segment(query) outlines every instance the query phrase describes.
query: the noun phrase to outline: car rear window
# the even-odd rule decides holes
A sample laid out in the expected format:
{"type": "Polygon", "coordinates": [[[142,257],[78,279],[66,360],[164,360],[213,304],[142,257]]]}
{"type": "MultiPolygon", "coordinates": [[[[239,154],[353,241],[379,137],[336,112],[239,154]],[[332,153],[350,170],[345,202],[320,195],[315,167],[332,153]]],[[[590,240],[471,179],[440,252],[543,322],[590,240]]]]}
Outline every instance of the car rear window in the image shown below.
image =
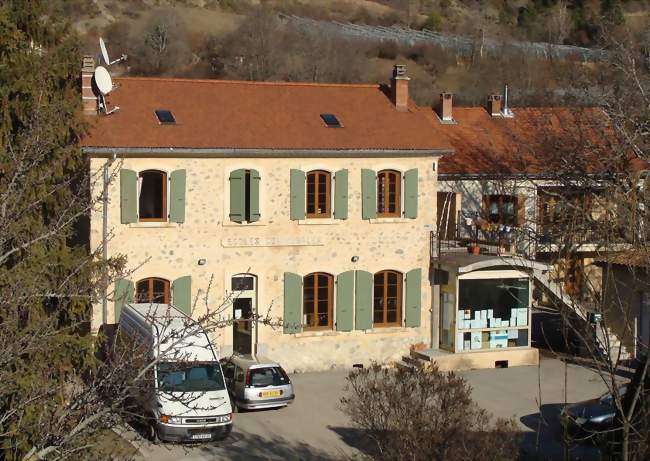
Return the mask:
{"type": "Polygon", "coordinates": [[[282,368],[278,367],[266,367],[264,368],[256,368],[250,370],[250,386],[253,387],[281,386],[282,385],[289,384],[290,380],[282,368]]]}

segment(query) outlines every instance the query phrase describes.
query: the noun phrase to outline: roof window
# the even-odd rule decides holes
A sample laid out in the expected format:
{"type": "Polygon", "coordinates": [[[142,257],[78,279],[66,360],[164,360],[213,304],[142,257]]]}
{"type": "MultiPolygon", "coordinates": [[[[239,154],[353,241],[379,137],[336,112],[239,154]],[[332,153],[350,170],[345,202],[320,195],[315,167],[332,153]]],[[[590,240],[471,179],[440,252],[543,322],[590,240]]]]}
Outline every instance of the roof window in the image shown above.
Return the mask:
{"type": "Polygon", "coordinates": [[[170,110],[155,110],[155,113],[158,119],[160,124],[175,124],[176,122],[175,118],[170,110]]]}
{"type": "Polygon", "coordinates": [[[334,114],[320,114],[321,119],[324,121],[327,127],[335,128],[339,128],[343,126],[342,125],[334,114]]]}

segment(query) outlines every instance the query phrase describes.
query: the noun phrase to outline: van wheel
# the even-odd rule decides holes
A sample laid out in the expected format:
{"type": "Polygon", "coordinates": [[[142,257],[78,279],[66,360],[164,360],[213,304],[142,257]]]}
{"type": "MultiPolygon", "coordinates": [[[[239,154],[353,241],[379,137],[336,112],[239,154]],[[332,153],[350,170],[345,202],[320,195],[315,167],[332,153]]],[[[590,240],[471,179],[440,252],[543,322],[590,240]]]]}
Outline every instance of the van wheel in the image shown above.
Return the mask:
{"type": "Polygon", "coordinates": [[[157,444],[160,440],[157,430],[155,422],[151,423],[148,423],[146,427],[146,434],[147,440],[153,444],[157,444]]]}

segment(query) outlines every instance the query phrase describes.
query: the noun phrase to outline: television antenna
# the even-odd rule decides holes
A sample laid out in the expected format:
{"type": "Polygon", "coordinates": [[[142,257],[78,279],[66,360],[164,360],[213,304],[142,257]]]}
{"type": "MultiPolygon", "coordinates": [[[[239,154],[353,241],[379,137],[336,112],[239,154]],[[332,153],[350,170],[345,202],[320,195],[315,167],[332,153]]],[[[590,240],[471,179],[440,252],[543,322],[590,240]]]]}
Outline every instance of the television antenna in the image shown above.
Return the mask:
{"type": "Polygon", "coordinates": [[[104,112],[107,116],[119,110],[118,105],[109,110],[107,106],[105,96],[109,94],[114,88],[111,76],[105,67],[99,66],[94,70],[94,81],[96,86],[100,93],[99,98],[99,110],[104,112]]]}
{"type": "Polygon", "coordinates": [[[118,63],[127,59],[127,55],[122,53],[121,57],[113,61],[110,60],[105,42],[104,41],[100,36],[99,40],[99,44],[103,60],[106,65],[106,66],[110,66],[114,64],[118,63]]]}

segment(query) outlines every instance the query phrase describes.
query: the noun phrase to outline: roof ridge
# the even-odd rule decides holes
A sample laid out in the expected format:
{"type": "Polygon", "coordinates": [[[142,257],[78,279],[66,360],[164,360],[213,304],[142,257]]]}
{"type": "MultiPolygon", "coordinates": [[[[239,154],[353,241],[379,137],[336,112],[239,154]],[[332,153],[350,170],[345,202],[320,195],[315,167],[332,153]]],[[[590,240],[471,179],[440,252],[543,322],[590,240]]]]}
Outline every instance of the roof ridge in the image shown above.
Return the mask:
{"type": "Polygon", "coordinates": [[[334,87],[369,88],[379,88],[381,84],[357,83],[333,83],[311,82],[268,81],[225,80],[217,79],[196,79],[169,77],[152,77],[130,76],[115,76],[114,80],[130,80],[153,81],[175,82],[194,83],[229,84],[257,85],[272,86],[311,86],[334,87]]]}

